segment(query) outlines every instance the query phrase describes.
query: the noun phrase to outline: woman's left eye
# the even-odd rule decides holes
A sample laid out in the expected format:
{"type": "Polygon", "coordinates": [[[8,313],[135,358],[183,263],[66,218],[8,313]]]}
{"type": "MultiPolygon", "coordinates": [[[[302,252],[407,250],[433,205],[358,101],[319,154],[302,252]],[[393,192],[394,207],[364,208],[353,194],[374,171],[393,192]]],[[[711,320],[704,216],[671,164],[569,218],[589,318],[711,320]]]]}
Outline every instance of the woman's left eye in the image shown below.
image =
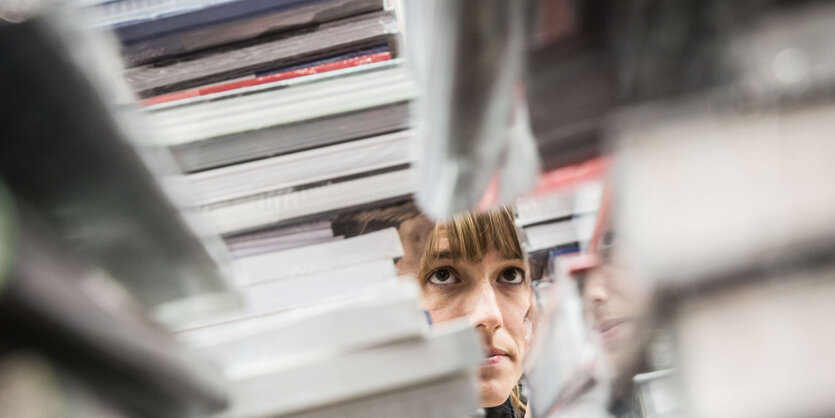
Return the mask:
{"type": "Polygon", "coordinates": [[[524,274],[522,270],[516,267],[512,267],[504,270],[500,273],[499,280],[505,283],[512,284],[517,284],[522,283],[524,278],[524,274]]]}
{"type": "Polygon", "coordinates": [[[452,284],[456,282],[456,277],[450,269],[444,268],[439,268],[430,274],[428,281],[436,285],[447,285],[452,284]]]}

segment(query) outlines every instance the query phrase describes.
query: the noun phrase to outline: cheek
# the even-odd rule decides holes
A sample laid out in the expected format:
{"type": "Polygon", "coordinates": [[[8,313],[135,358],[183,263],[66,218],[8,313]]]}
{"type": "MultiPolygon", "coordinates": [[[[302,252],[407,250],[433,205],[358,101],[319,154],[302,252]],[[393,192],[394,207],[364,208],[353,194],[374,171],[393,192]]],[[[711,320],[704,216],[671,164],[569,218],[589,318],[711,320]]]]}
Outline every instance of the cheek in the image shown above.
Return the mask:
{"type": "Polygon", "coordinates": [[[504,327],[516,344],[519,351],[520,356],[524,356],[528,343],[526,337],[533,325],[526,318],[530,309],[530,301],[526,299],[524,300],[519,300],[508,303],[506,309],[503,310],[503,317],[504,327]]]}
{"type": "Polygon", "coordinates": [[[463,317],[466,313],[463,308],[464,304],[459,302],[454,295],[449,295],[424,291],[422,297],[422,304],[424,309],[429,312],[431,318],[433,323],[439,323],[463,317]]]}

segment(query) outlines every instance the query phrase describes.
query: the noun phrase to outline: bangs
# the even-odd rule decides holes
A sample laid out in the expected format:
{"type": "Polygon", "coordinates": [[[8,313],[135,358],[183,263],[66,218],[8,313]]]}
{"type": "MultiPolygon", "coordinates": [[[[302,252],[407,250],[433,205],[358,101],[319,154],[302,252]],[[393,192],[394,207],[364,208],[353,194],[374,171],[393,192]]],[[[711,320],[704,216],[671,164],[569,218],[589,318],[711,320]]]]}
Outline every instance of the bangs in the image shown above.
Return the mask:
{"type": "Polygon", "coordinates": [[[421,266],[421,277],[426,274],[426,270],[440,258],[476,263],[481,261],[489,252],[495,250],[505,259],[525,259],[517,234],[512,210],[508,207],[502,207],[488,212],[480,213],[465,212],[454,216],[447,222],[436,225],[429,240],[421,266]],[[440,242],[443,238],[447,239],[449,248],[441,251],[440,242]]]}

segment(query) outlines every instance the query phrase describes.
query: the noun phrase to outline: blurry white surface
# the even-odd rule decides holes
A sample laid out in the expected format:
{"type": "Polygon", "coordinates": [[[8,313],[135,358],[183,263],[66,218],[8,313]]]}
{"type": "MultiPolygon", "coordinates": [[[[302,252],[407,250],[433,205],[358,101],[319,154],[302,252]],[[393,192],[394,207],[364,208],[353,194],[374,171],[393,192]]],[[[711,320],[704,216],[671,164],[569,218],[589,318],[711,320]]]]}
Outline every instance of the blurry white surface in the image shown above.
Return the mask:
{"type": "Polygon", "coordinates": [[[769,113],[711,113],[707,104],[693,103],[673,109],[650,108],[625,115],[611,132],[618,144],[616,179],[620,181],[619,201],[624,228],[623,241],[634,250],[641,268],[654,279],[690,281],[703,277],[727,274],[750,263],[776,256],[787,249],[799,251],[810,246],[834,242],[835,233],[835,188],[830,184],[835,174],[835,105],[828,104],[799,109],[786,109],[769,113]]]}
{"type": "MultiPolygon", "coordinates": [[[[465,321],[437,326],[429,337],[413,339],[365,350],[348,352],[307,363],[286,364],[279,361],[274,365],[260,364],[247,370],[237,370],[235,375],[230,375],[232,404],[230,410],[219,416],[232,417],[279,416],[312,408],[321,407],[394,390],[404,390],[416,385],[463,373],[471,373],[474,377],[478,364],[482,362],[483,353],[476,331],[465,321]]],[[[460,399],[461,403],[478,406],[477,392],[473,389],[468,399],[460,399]]]]}
{"type": "Polygon", "coordinates": [[[419,304],[419,289],[412,279],[401,279],[368,288],[358,295],[327,303],[270,315],[265,315],[179,332],[176,337],[196,353],[216,363],[225,371],[242,365],[279,359],[289,362],[307,360],[346,350],[368,347],[390,341],[418,337],[428,332],[428,324],[424,313],[419,304]]]}
{"type": "Polygon", "coordinates": [[[835,411],[835,398],[831,395],[835,383],[835,357],[832,353],[835,346],[835,327],[831,324],[835,314],[835,270],[830,267],[824,270],[801,272],[754,285],[743,285],[736,289],[728,289],[714,296],[691,301],[683,305],[675,322],[677,330],[679,358],[689,409],[693,417],[764,417],[832,416],[835,411]]]}

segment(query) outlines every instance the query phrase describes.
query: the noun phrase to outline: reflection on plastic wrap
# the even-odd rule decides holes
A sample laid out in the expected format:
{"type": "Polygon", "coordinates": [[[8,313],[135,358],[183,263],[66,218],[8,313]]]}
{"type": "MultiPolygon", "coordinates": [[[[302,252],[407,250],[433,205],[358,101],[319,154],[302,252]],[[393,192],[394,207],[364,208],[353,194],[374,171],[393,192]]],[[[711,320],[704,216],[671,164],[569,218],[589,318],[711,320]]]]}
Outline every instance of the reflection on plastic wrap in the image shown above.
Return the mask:
{"type": "Polygon", "coordinates": [[[525,25],[525,2],[455,0],[451,1],[405,2],[409,31],[409,53],[416,78],[424,92],[416,107],[419,131],[422,141],[420,150],[418,200],[429,216],[435,218],[474,208],[478,202],[490,198],[493,192],[503,198],[505,193],[489,190],[490,181],[510,181],[509,186],[524,184],[525,173],[536,161],[536,151],[528,128],[527,111],[523,108],[514,110],[514,90],[522,75],[525,25]],[[501,179],[495,177],[504,157],[510,166],[501,179]],[[508,148],[508,137],[518,142],[511,153],[508,148]],[[508,130],[514,122],[517,126],[508,130]]]}
{"type": "Polygon", "coordinates": [[[835,174],[835,110],[831,98],[835,57],[830,42],[835,6],[821,2],[793,2],[794,7],[763,12],[754,25],[740,25],[729,39],[727,54],[736,71],[734,79],[722,89],[626,109],[610,121],[609,134],[616,144],[623,245],[631,250],[637,270],[660,288],[661,321],[675,331],[672,343],[679,372],[665,385],[679,384],[688,417],[749,417],[831,416],[835,410],[831,389],[835,383],[835,366],[831,353],[835,338],[831,322],[835,292],[833,257],[835,253],[835,189],[831,184],[835,174]]]}
{"type": "Polygon", "coordinates": [[[835,296],[835,269],[830,265],[777,276],[764,282],[739,286],[682,304],[675,321],[679,359],[691,414],[695,417],[721,417],[753,416],[762,417],[830,416],[835,409],[832,389],[835,385],[835,362],[831,353],[835,345],[835,329],[832,325],[835,309],[832,301],[835,296]]]}
{"type": "MultiPolygon", "coordinates": [[[[537,289],[541,312],[536,327],[536,334],[526,361],[526,381],[530,391],[530,407],[533,417],[585,417],[606,416],[606,406],[609,395],[606,375],[601,360],[601,353],[584,319],[582,299],[574,281],[563,274],[556,274],[556,282],[543,282],[537,289]]],[[[552,272],[562,268],[554,261],[552,265],[552,272]]]]}

